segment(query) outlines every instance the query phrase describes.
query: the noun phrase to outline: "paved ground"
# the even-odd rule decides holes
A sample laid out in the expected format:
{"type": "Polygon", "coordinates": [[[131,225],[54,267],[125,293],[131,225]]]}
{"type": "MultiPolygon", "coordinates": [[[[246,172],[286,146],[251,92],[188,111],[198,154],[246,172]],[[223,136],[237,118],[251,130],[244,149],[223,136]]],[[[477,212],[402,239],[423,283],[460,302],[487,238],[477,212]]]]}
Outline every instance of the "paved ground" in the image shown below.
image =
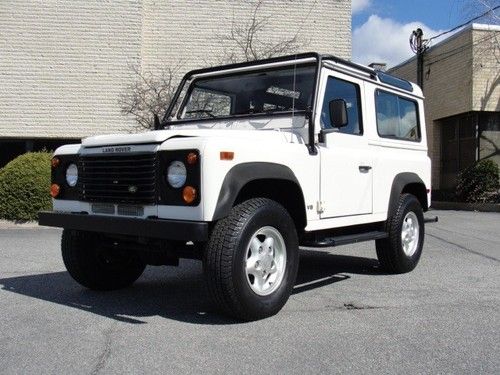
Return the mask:
{"type": "Polygon", "coordinates": [[[428,225],[424,253],[418,268],[410,274],[394,276],[381,274],[377,267],[373,243],[338,248],[323,252],[302,252],[298,286],[280,315],[258,322],[240,324],[216,315],[207,300],[201,276],[201,265],[194,261],[183,261],[179,267],[149,268],[133,288],[117,292],[97,293],[82,289],[65,273],[59,252],[60,231],[26,226],[0,225],[0,373],[69,373],[86,374],[131,372],[136,373],[288,373],[499,373],[500,362],[500,214],[441,211],[439,224],[428,225]]]}

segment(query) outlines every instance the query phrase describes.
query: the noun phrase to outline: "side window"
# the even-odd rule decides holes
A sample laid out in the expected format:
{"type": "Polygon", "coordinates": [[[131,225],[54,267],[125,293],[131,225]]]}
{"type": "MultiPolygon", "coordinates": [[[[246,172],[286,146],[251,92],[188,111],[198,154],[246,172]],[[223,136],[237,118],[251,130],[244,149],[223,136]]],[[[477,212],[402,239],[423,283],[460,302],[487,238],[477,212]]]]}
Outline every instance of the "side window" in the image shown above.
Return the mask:
{"type": "Polygon", "coordinates": [[[383,137],[407,140],[416,141],[420,141],[420,135],[417,112],[418,110],[417,103],[394,94],[377,90],[376,95],[377,128],[379,136],[383,137]]]}
{"type": "Polygon", "coordinates": [[[358,85],[353,83],[336,78],[329,77],[327,83],[321,116],[321,124],[322,128],[327,129],[332,128],[330,119],[329,102],[335,99],[341,99],[345,100],[347,107],[348,123],[346,127],[339,128],[339,132],[349,134],[353,134],[358,135],[362,134],[362,130],[360,90],[358,85]]]}
{"type": "Polygon", "coordinates": [[[399,113],[397,96],[380,91],[376,91],[376,102],[377,126],[378,132],[381,137],[397,137],[399,124],[399,113]]]}
{"type": "Polygon", "coordinates": [[[400,120],[400,133],[398,137],[415,141],[419,141],[420,139],[418,122],[417,113],[417,103],[413,101],[407,100],[400,97],[398,101],[399,102],[400,120]]]}

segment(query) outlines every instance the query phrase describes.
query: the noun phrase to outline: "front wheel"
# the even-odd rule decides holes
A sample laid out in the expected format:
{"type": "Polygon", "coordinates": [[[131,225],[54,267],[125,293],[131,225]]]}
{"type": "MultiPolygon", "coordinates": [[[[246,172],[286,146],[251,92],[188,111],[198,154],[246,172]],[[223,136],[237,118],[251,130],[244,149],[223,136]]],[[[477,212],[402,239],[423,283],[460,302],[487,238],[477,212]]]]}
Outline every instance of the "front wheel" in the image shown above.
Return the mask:
{"type": "Polygon", "coordinates": [[[90,289],[97,290],[113,290],[123,288],[129,286],[139,278],[147,265],[133,254],[117,249],[111,249],[107,248],[101,244],[97,235],[89,232],[66,230],[63,231],[61,244],[63,260],[67,270],[74,280],[80,284],[90,289]]]}
{"type": "Polygon", "coordinates": [[[376,241],[376,250],[378,259],[383,269],[390,273],[405,273],[414,269],[418,263],[422,252],[424,239],[424,221],[422,208],[417,198],[410,194],[402,194],[399,198],[396,210],[392,216],[388,218],[386,225],[386,229],[389,235],[388,238],[376,241]]]}
{"type": "Polygon", "coordinates": [[[298,269],[298,241],[294,223],[286,209],[272,200],[261,198],[255,198],[244,202],[234,207],[229,216],[217,222],[205,250],[204,259],[204,270],[210,295],[217,306],[230,315],[243,320],[257,320],[274,315],[283,307],[292,292],[298,269]]]}

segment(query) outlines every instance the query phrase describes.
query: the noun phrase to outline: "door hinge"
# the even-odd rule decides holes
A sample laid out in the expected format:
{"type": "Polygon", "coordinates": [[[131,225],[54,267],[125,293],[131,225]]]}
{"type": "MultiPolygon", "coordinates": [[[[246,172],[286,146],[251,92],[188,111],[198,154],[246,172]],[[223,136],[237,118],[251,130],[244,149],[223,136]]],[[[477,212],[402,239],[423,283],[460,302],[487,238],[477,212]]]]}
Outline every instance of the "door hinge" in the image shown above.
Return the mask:
{"type": "Polygon", "coordinates": [[[321,201],[317,201],[317,212],[318,214],[322,214],[324,211],[323,202],[321,201]]]}

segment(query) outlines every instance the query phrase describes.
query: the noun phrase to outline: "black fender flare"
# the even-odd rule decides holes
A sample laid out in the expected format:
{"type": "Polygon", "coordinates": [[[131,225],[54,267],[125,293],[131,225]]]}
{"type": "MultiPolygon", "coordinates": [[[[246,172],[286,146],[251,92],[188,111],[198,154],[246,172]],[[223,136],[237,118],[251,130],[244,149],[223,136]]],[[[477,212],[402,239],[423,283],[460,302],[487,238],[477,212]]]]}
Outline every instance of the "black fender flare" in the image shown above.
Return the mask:
{"type": "Polygon", "coordinates": [[[249,162],[236,165],[230,169],[226,175],[222,184],[217,203],[213,217],[214,221],[222,218],[228,216],[241,189],[248,183],[255,180],[266,179],[274,179],[291,181],[297,185],[301,191],[300,185],[293,171],[288,167],[282,164],[263,162],[249,162]]]}
{"type": "Polygon", "coordinates": [[[425,184],[421,178],[417,174],[410,172],[405,172],[395,175],[392,185],[388,206],[388,217],[389,219],[397,208],[398,199],[402,192],[405,187],[410,184],[421,184],[425,188],[425,184]]]}

